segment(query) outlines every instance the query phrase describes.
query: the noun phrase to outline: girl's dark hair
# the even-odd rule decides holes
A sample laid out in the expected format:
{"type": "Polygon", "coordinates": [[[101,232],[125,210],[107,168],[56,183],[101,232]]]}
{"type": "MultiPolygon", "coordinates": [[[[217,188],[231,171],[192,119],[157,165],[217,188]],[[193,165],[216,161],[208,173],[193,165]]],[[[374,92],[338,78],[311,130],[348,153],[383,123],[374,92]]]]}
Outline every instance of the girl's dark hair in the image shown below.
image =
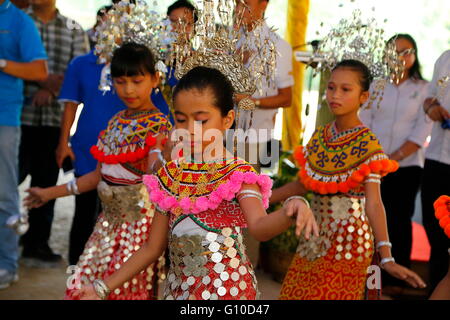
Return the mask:
{"type": "Polygon", "coordinates": [[[125,43],[114,51],[113,57],[111,63],[111,76],[114,77],[143,75],[147,72],[154,75],[156,73],[154,56],[146,46],[135,43],[125,43]]]}
{"type": "Polygon", "coordinates": [[[413,65],[409,71],[409,77],[416,80],[424,80],[422,75],[421,72],[421,65],[419,61],[418,54],[418,50],[416,42],[412,36],[408,34],[396,34],[388,40],[387,44],[388,43],[397,39],[404,39],[410,42],[412,45],[415,52],[415,61],[413,65]]]}
{"type": "Polygon", "coordinates": [[[169,16],[172,12],[173,11],[180,8],[185,8],[192,12],[194,18],[194,22],[197,22],[198,17],[197,15],[197,11],[195,7],[190,1],[186,0],[180,0],[176,1],[169,6],[167,10],[167,15],[169,16]]]}
{"type": "Polygon", "coordinates": [[[226,116],[230,110],[233,110],[234,103],[233,98],[234,90],[232,85],[228,78],[219,71],[215,69],[206,67],[195,67],[183,76],[175,87],[173,94],[173,101],[180,91],[194,89],[201,91],[207,89],[211,90],[215,99],[213,104],[220,109],[222,116],[226,116]]]}
{"type": "Polygon", "coordinates": [[[343,68],[349,69],[353,71],[358,72],[360,75],[360,83],[363,90],[364,91],[368,91],[373,78],[370,71],[366,65],[360,61],[354,60],[348,59],[350,60],[343,60],[336,65],[333,69],[332,71],[335,71],[336,69],[343,68]]]}

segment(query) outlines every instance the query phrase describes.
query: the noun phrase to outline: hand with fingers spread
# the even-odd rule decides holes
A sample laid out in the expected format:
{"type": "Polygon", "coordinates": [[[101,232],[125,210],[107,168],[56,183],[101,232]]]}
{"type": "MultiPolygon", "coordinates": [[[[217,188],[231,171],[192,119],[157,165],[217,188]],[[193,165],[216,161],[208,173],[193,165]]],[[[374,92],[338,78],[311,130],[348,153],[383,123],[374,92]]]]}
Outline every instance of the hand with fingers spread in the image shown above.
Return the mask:
{"type": "Polygon", "coordinates": [[[302,197],[293,197],[288,199],[287,199],[283,206],[283,210],[285,210],[285,214],[289,217],[295,219],[296,229],[295,233],[299,237],[304,230],[304,235],[305,239],[309,240],[312,232],[317,238],[319,235],[319,229],[317,223],[311,210],[306,200],[302,197]]]}
{"type": "Polygon", "coordinates": [[[382,268],[392,276],[402,280],[406,282],[415,288],[425,288],[426,286],[425,282],[422,280],[420,276],[411,270],[407,268],[392,261],[382,265],[382,268]]]}
{"type": "Polygon", "coordinates": [[[40,207],[49,201],[50,199],[49,195],[47,195],[47,193],[46,189],[41,188],[37,187],[33,187],[25,191],[29,193],[28,194],[24,199],[24,205],[27,209],[31,209],[40,207]]]}

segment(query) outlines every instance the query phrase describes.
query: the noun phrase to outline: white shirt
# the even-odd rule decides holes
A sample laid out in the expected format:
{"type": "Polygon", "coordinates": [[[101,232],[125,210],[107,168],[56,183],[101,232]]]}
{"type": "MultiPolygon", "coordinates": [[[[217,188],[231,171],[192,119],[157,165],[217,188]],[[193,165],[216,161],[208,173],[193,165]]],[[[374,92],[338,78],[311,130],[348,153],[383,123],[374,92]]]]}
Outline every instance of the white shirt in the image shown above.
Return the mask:
{"type": "MultiPolygon", "coordinates": [[[[294,85],[294,79],[292,74],[293,66],[292,59],[293,55],[291,46],[277,34],[270,29],[265,22],[261,27],[262,27],[261,37],[269,38],[273,40],[275,44],[278,53],[276,61],[275,80],[275,86],[270,87],[268,82],[266,80],[262,81],[262,88],[258,88],[252,97],[256,99],[278,95],[278,89],[288,88],[294,85]]],[[[266,139],[264,139],[264,135],[260,136],[259,142],[271,141],[269,140],[273,138],[273,131],[275,124],[275,118],[278,112],[278,108],[270,109],[257,108],[253,113],[251,129],[268,129],[269,131],[266,139]]]]}
{"type": "MultiPolygon", "coordinates": [[[[400,167],[415,166],[423,167],[425,159],[424,150],[425,143],[427,138],[430,134],[433,123],[424,113],[422,107],[428,93],[428,82],[421,80],[416,80],[408,79],[398,86],[388,82],[385,85],[379,109],[377,108],[378,100],[374,100],[370,109],[366,109],[367,104],[361,107],[360,116],[362,122],[374,132],[381,144],[385,153],[390,154],[399,149],[406,141],[410,141],[422,147],[415,152],[399,162],[400,167]]],[[[373,96],[373,85],[369,93],[373,96]]]]}
{"type": "MultiPolygon", "coordinates": [[[[429,89],[427,97],[437,97],[442,107],[450,112],[450,83],[447,84],[445,90],[441,90],[438,84],[439,80],[446,76],[450,76],[450,50],[446,50],[438,59],[435,64],[433,76],[429,89]],[[441,97],[437,96],[442,93],[441,97]]],[[[428,159],[437,161],[445,164],[450,165],[450,129],[443,129],[440,122],[434,122],[431,135],[431,141],[426,153],[426,158],[428,159]]]]}

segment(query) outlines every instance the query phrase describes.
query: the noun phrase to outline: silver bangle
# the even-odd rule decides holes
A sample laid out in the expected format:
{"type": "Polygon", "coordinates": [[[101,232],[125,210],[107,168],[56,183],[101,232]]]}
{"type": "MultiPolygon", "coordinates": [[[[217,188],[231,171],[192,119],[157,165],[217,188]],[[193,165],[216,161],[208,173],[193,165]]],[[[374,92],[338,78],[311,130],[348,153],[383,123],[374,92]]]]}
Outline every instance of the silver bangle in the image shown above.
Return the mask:
{"type": "Polygon", "coordinates": [[[246,198],[256,198],[262,201],[262,197],[252,194],[246,194],[248,195],[243,195],[238,198],[239,202],[240,201],[246,198]]]}
{"type": "Polygon", "coordinates": [[[102,300],[106,300],[109,294],[110,294],[110,290],[106,285],[103,280],[97,279],[93,281],[93,286],[97,294],[102,300]]]}
{"type": "Polygon", "coordinates": [[[376,244],[376,248],[377,250],[381,247],[386,246],[390,248],[392,248],[392,243],[388,241],[380,241],[376,244]]]}
{"type": "Polygon", "coordinates": [[[384,268],[384,266],[386,263],[393,262],[395,263],[395,259],[392,257],[388,257],[390,258],[383,258],[380,262],[381,269],[382,268],[384,268]]]}
{"type": "Polygon", "coordinates": [[[157,148],[154,149],[149,152],[149,155],[153,153],[158,153],[158,160],[160,160],[160,161],[164,166],[166,163],[166,162],[163,156],[162,155],[162,150],[161,150],[157,148]]]}
{"type": "Polygon", "coordinates": [[[381,179],[381,175],[379,174],[374,174],[372,173],[368,175],[368,179],[369,178],[381,179]]]}
{"type": "Polygon", "coordinates": [[[283,208],[290,200],[297,199],[298,199],[304,202],[307,207],[310,208],[310,205],[307,199],[301,196],[292,196],[288,198],[283,202],[283,208]]]}
{"type": "Polygon", "coordinates": [[[256,195],[254,196],[262,197],[261,193],[253,190],[250,190],[246,189],[248,190],[243,190],[238,193],[237,196],[238,197],[242,195],[249,194],[256,195]]]}
{"type": "Polygon", "coordinates": [[[377,179],[368,179],[363,183],[374,183],[381,184],[381,180],[377,179]]]}

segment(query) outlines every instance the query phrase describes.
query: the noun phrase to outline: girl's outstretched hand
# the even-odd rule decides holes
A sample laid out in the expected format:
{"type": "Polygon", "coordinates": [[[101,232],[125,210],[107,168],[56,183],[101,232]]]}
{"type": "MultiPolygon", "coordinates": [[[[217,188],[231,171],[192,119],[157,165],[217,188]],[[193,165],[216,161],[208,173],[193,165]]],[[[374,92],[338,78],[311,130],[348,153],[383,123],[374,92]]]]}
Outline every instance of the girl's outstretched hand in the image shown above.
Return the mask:
{"type": "Polygon", "coordinates": [[[283,207],[287,216],[292,218],[295,217],[296,225],[296,230],[295,232],[298,237],[302,234],[302,231],[304,231],[304,237],[309,240],[312,232],[317,238],[319,235],[319,228],[313,214],[311,210],[302,200],[296,199],[292,199],[287,202],[283,207]]]}
{"type": "Polygon", "coordinates": [[[422,280],[420,276],[413,271],[405,267],[394,262],[388,262],[383,266],[384,270],[388,272],[391,275],[406,282],[415,288],[425,288],[426,286],[425,282],[422,280]]]}
{"type": "Polygon", "coordinates": [[[24,205],[27,209],[31,209],[40,207],[46,203],[50,200],[45,189],[37,187],[32,187],[34,188],[27,189],[28,194],[24,199],[23,201],[24,205]]]}
{"type": "Polygon", "coordinates": [[[99,296],[96,293],[94,288],[92,284],[90,284],[82,287],[74,292],[73,296],[76,298],[78,298],[80,300],[101,300],[99,296]]]}

